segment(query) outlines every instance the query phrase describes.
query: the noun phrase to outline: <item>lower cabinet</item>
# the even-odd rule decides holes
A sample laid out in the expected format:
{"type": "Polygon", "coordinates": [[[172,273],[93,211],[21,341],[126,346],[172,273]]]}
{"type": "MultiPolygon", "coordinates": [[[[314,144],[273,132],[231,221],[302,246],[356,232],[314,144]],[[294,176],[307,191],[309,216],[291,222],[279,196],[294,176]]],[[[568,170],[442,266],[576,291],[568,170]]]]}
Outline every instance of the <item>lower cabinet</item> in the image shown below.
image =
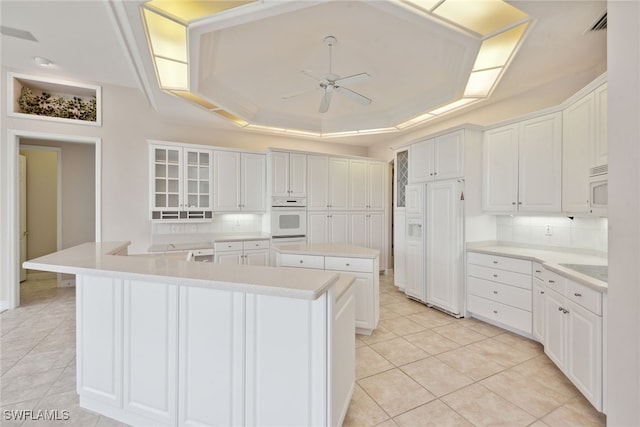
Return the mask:
{"type": "Polygon", "coordinates": [[[270,241],[266,239],[264,240],[239,241],[231,242],[218,242],[214,244],[214,262],[218,264],[253,265],[269,266],[270,245],[270,241]]]}

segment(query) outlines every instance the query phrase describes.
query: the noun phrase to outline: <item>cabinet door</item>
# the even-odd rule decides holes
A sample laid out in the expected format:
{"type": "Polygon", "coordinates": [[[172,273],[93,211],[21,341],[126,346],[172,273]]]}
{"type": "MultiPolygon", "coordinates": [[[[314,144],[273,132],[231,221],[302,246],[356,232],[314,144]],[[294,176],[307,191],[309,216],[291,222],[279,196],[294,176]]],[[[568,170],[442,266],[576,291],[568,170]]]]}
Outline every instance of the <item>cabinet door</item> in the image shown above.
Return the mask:
{"type": "Polygon", "coordinates": [[[405,187],[409,182],[409,149],[404,149],[406,150],[396,152],[394,170],[394,183],[395,187],[394,196],[394,208],[399,209],[405,208],[405,187]]]}
{"type": "Polygon", "coordinates": [[[422,214],[424,210],[424,196],[425,188],[424,184],[413,184],[406,186],[405,194],[406,198],[406,211],[407,215],[414,214],[422,214]]]}
{"type": "Polygon", "coordinates": [[[380,262],[386,265],[385,259],[386,253],[385,249],[386,235],[386,225],[384,221],[385,217],[383,212],[371,212],[367,214],[367,242],[366,247],[378,250],[380,262]]]}
{"type": "Polygon", "coordinates": [[[406,243],[406,280],[405,293],[410,296],[424,302],[425,298],[424,268],[423,247],[422,241],[408,239],[406,243]]]}
{"type": "Polygon", "coordinates": [[[349,203],[349,185],[347,184],[349,181],[349,160],[342,158],[329,158],[329,206],[331,209],[342,210],[347,210],[349,203]]]}
{"type": "Polygon", "coordinates": [[[592,168],[594,167],[608,164],[608,149],[607,126],[608,121],[607,114],[607,105],[608,85],[606,83],[594,90],[595,104],[595,138],[593,147],[591,151],[590,166],[592,168]]]}
{"type": "Polygon", "coordinates": [[[184,149],[184,170],[185,176],[184,180],[185,184],[184,193],[184,208],[187,210],[193,210],[212,209],[211,184],[213,180],[212,161],[212,152],[209,150],[202,150],[184,149]]]}
{"type": "Polygon", "coordinates": [[[374,302],[374,296],[373,287],[374,289],[373,276],[371,273],[359,273],[349,272],[348,274],[354,275],[356,279],[354,284],[355,290],[355,322],[356,328],[361,328],[369,330],[375,329],[374,302]]]}
{"type": "Polygon", "coordinates": [[[589,184],[588,180],[589,168],[589,147],[593,146],[595,138],[595,128],[594,95],[592,92],[563,111],[563,149],[562,156],[563,160],[562,177],[562,211],[570,213],[577,213],[588,212],[589,206],[589,184]]]}
{"type": "Polygon", "coordinates": [[[244,252],[244,264],[248,265],[252,265],[269,266],[269,249],[260,249],[258,250],[252,250],[244,252]]]}
{"type": "Polygon", "coordinates": [[[545,345],[545,319],[546,297],[544,283],[539,278],[534,278],[533,281],[533,336],[541,343],[545,345]]]}
{"type": "Polygon", "coordinates": [[[367,247],[368,240],[367,213],[365,212],[349,212],[349,236],[350,234],[349,243],[352,245],[363,247],[367,247]]]}
{"type": "Polygon", "coordinates": [[[289,153],[283,152],[270,152],[271,160],[271,188],[273,196],[282,196],[286,197],[289,196],[289,175],[290,171],[289,166],[289,153]]]}
{"type": "Polygon", "coordinates": [[[348,227],[349,219],[347,213],[339,213],[331,212],[329,215],[329,233],[328,240],[330,243],[343,244],[349,244],[349,239],[348,227]]]}
{"type": "Polygon", "coordinates": [[[221,212],[227,211],[232,212],[240,211],[241,207],[241,201],[240,197],[241,187],[241,153],[237,152],[223,151],[214,151],[214,210],[221,212]]]}
{"type": "Polygon", "coordinates": [[[566,349],[565,345],[566,339],[566,316],[563,311],[564,309],[564,298],[555,292],[546,288],[545,311],[545,333],[544,352],[560,369],[564,369],[566,357],[566,349]]]}
{"type": "Polygon", "coordinates": [[[224,264],[241,265],[243,262],[243,251],[227,251],[225,252],[219,252],[215,253],[215,263],[220,264],[224,264]]]}
{"type": "Polygon", "coordinates": [[[426,302],[456,314],[460,313],[462,306],[462,284],[460,259],[462,259],[463,248],[462,235],[462,218],[460,196],[460,192],[457,187],[457,181],[451,180],[431,183],[427,184],[427,209],[425,213],[426,227],[426,254],[427,258],[425,271],[426,281],[426,302]]]}
{"type": "Polygon", "coordinates": [[[384,163],[374,162],[369,162],[368,167],[367,186],[368,198],[367,205],[368,209],[379,210],[384,210],[385,206],[385,189],[387,188],[386,175],[385,170],[386,166],[384,163]]]}
{"type": "Polygon", "coordinates": [[[124,410],[143,415],[164,425],[174,425],[177,417],[177,351],[169,351],[178,347],[178,287],[174,285],[124,280],[124,287],[124,400],[123,404],[124,410]]]}
{"type": "Polygon", "coordinates": [[[434,143],[434,179],[439,180],[464,177],[464,131],[459,131],[450,134],[437,137],[434,143]]]}
{"type": "Polygon", "coordinates": [[[368,162],[361,160],[351,160],[349,167],[350,168],[349,175],[349,209],[362,210],[367,209],[368,205],[367,183],[368,173],[368,162]]]}
{"type": "Polygon", "coordinates": [[[484,211],[507,212],[517,211],[518,183],[518,139],[517,124],[485,131],[483,145],[483,165],[484,169],[483,180],[483,207],[484,211]]]}
{"type": "Polygon", "coordinates": [[[519,175],[518,210],[532,212],[561,212],[562,166],[562,120],[561,113],[555,113],[522,122],[520,128],[518,154],[519,175]]]}
{"type": "Polygon", "coordinates": [[[404,212],[394,212],[393,229],[393,261],[394,283],[400,290],[404,290],[406,281],[406,266],[405,262],[406,256],[406,250],[405,246],[406,240],[406,217],[404,212]]]}
{"type": "Polygon", "coordinates": [[[307,164],[307,155],[295,153],[289,153],[289,196],[294,197],[304,197],[307,193],[307,180],[306,182],[307,174],[306,170],[307,164]]]}
{"type": "Polygon", "coordinates": [[[325,210],[329,208],[329,158],[326,156],[321,156],[309,155],[307,158],[307,178],[308,184],[307,204],[308,210],[325,210]]]}
{"type": "Polygon", "coordinates": [[[241,207],[243,211],[249,211],[264,212],[266,208],[266,157],[262,154],[242,153],[241,158],[241,183],[242,187],[241,196],[241,207]]]}
{"type": "Polygon", "coordinates": [[[318,211],[316,212],[309,212],[307,219],[307,244],[317,244],[328,243],[329,212],[325,211],[318,211]]]}
{"type": "Polygon", "coordinates": [[[411,145],[409,152],[409,169],[410,183],[415,183],[431,181],[434,179],[434,149],[435,139],[429,139],[411,145]]]}
{"type": "Polygon", "coordinates": [[[244,349],[244,294],[211,289],[185,286],[180,288],[180,318],[178,370],[179,374],[178,411],[178,426],[189,426],[239,425],[243,423],[244,373],[244,358],[240,356],[244,349]]]}
{"type": "Polygon", "coordinates": [[[182,195],[183,189],[182,152],[182,148],[176,148],[160,145],[150,145],[150,153],[151,189],[150,193],[151,197],[150,204],[152,210],[157,209],[165,209],[178,210],[183,206],[182,195]]]}
{"type": "Polygon", "coordinates": [[[601,398],[602,394],[602,318],[574,303],[569,301],[567,307],[568,311],[567,346],[567,361],[565,371],[567,376],[593,405],[596,409],[601,410],[602,406],[601,398]]]}

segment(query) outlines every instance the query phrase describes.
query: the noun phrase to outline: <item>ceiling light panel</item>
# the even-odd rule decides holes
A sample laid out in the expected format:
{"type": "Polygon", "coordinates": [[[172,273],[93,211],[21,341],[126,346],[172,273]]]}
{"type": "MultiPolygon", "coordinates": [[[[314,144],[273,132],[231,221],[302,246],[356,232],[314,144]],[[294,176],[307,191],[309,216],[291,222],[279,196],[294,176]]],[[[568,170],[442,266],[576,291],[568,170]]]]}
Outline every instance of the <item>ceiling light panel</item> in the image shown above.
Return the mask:
{"type": "Polygon", "coordinates": [[[204,17],[247,4],[256,2],[253,0],[236,0],[226,1],[222,0],[208,1],[195,1],[157,0],[150,0],[145,5],[160,11],[164,13],[175,17],[183,22],[187,22],[204,17]]]}
{"type": "Polygon", "coordinates": [[[505,66],[518,45],[528,26],[528,23],[523,23],[511,29],[496,35],[483,41],[475,63],[473,69],[473,71],[505,66]]]}
{"type": "Polygon", "coordinates": [[[143,10],[148,36],[154,56],[168,58],[176,61],[187,62],[187,32],[185,26],[164,16],[158,14],[148,9],[143,10]]]}
{"type": "Polygon", "coordinates": [[[501,0],[446,0],[435,9],[433,13],[441,17],[458,24],[484,36],[492,33],[498,30],[528,17],[525,13],[501,0]]]}
{"type": "Polygon", "coordinates": [[[484,70],[471,73],[464,94],[465,97],[487,97],[498,79],[503,68],[493,68],[495,69],[484,70]]]}
{"type": "Polygon", "coordinates": [[[179,62],[163,58],[157,57],[155,59],[155,63],[160,85],[163,89],[169,89],[188,90],[188,67],[186,63],[179,62]]]}
{"type": "Polygon", "coordinates": [[[443,114],[464,106],[473,102],[477,101],[479,99],[471,98],[463,98],[432,111],[430,113],[437,115],[443,114]]]}

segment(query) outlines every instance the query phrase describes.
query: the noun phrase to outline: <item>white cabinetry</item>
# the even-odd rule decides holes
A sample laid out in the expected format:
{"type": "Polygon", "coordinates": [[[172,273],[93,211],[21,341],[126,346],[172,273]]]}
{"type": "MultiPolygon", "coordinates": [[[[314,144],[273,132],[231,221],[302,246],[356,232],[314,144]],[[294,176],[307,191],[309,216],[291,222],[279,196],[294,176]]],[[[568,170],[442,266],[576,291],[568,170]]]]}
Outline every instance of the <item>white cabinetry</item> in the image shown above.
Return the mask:
{"type": "Polygon", "coordinates": [[[406,282],[406,215],[404,211],[396,210],[394,214],[393,229],[393,249],[394,271],[394,283],[400,290],[404,290],[406,282]]]}
{"type": "Polygon", "coordinates": [[[602,326],[602,294],[592,289],[549,271],[545,270],[544,274],[546,286],[546,299],[545,352],[549,357],[567,376],[597,410],[602,410],[603,383],[602,372],[603,333],[602,326]]]}
{"type": "Polygon", "coordinates": [[[308,192],[307,207],[309,211],[316,210],[344,210],[348,209],[348,184],[349,178],[349,160],[344,158],[331,157],[325,156],[309,155],[307,172],[308,192]]]}
{"type": "Polygon", "coordinates": [[[378,250],[382,256],[384,252],[385,233],[384,212],[350,212],[348,229],[349,235],[349,243],[356,246],[365,247],[378,250]]]}
{"type": "Polygon", "coordinates": [[[468,311],[480,318],[494,324],[530,336],[532,332],[532,265],[531,261],[485,254],[471,252],[467,254],[467,301],[468,311]]]}
{"type": "Polygon", "coordinates": [[[534,272],[533,277],[533,318],[532,331],[533,337],[543,344],[545,343],[546,294],[544,279],[542,272],[543,268],[540,263],[534,262],[533,265],[534,272]]]}
{"type": "Polygon", "coordinates": [[[349,208],[352,210],[384,210],[385,196],[384,189],[387,185],[385,177],[385,164],[380,162],[373,162],[362,160],[350,160],[349,185],[349,208]]]}
{"type": "Polygon", "coordinates": [[[395,153],[394,178],[394,210],[401,210],[405,208],[405,188],[409,181],[409,149],[403,149],[405,150],[400,150],[395,153]]]}
{"type": "Polygon", "coordinates": [[[306,182],[307,174],[306,170],[307,155],[305,154],[275,151],[270,152],[271,162],[271,188],[273,196],[296,197],[302,197],[306,196],[306,182]]]}
{"type": "Polygon", "coordinates": [[[608,149],[607,126],[608,121],[607,112],[608,83],[605,83],[594,90],[595,112],[596,116],[595,121],[595,132],[596,134],[594,142],[590,155],[590,167],[591,169],[608,164],[608,149]]]}
{"type": "Polygon", "coordinates": [[[483,199],[483,210],[498,212],[561,212],[562,118],[560,113],[553,113],[486,131],[484,136],[483,155],[484,172],[483,199]]]}
{"type": "Polygon", "coordinates": [[[214,169],[215,173],[214,186],[214,210],[220,212],[237,212],[241,211],[252,212],[263,212],[266,208],[266,158],[265,154],[228,151],[214,151],[214,169]]]}
{"type": "Polygon", "coordinates": [[[151,220],[212,219],[212,150],[185,147],[175,144],[150,142],[149,147],[150,169],[150,202],[151,220]]]}
{"type": "Polygon", "coordinates": [[[348,243],[348,214],[345,212],[322,211],[308,212],[307,231],[307,242],[310,244],[333,243],[348,243]]]}
{"type": "Polygon", "coordinates": [[[220,264],[253,265],[260,265],[265,266],[269,265],[270,240],[266,239],[264,240],[255,240],[224,242],[216,242],[214,245],[215,257],[214,255],[215,263],[220,264]]]}
{"type": "Polygon", "coordinates": [[[421,141],[410,146],[409,158],[410,163],[409,170],[410,182],[414,183],[445,179],[458,178],[464,176],[464,131],[458,131],[452,133],[421,141]]]}
{"type": "Polygon", "coordinates": [[[565,109],[563,113],[563,205],[563,212],[576,213],[588,212],[589,206],[589,169],[590,147],[593,147],[595,139],[595,94],[590,93],[565,109]]]}

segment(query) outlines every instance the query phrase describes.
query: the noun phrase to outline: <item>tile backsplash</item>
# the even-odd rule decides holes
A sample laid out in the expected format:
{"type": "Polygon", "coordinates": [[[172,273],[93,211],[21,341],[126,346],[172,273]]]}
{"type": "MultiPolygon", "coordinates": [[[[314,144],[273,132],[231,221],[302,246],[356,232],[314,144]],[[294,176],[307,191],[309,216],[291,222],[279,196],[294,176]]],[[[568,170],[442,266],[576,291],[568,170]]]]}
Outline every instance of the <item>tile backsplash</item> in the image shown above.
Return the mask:
{"type": "Polygon", "coordinates": [[[521,244],[538,245],[586,250],[593,250],[603,252],[608,252],[608,218],[589,217],[572,219],[562,216],[545,217],[541,216],[497,216],[497,240],[503,242],[509,242],[521,244]]]}

